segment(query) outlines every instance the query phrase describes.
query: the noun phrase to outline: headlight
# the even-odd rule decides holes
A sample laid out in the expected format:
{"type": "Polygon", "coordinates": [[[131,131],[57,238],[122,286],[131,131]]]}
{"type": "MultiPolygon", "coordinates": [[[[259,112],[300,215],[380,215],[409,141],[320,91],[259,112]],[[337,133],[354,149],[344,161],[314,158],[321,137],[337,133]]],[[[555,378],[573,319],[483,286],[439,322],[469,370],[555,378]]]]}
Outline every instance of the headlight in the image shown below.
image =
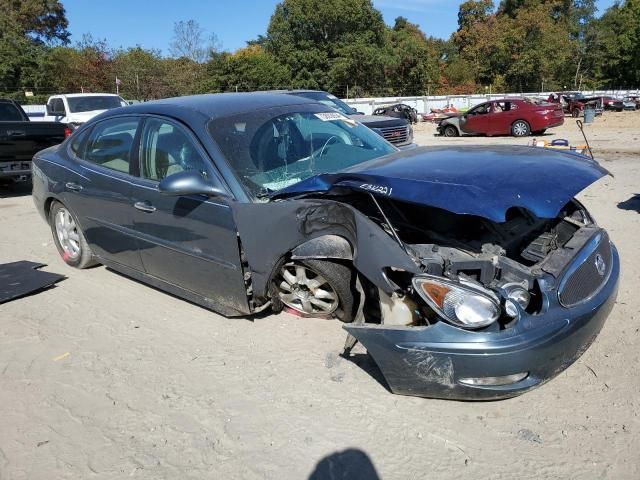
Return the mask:
{"type": "Polygon", "coordinates": [[[469,329],[475,329],[487,326],[495,322],[500,315],[500,307],[497,297],[491,292],[468,282],[454,282],[445,278],[426,276],[414,277],[413,284],[415,289],[428,304],[440,315],[452,324],[469,329]]]}

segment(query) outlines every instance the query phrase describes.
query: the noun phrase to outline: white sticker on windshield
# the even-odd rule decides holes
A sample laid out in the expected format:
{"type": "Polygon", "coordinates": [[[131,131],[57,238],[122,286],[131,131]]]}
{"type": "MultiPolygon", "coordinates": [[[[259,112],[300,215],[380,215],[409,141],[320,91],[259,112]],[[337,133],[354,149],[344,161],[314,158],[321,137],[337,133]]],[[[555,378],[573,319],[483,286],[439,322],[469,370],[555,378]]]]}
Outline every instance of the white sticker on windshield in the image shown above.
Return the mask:
{"type": "Polygon", "coordinates": [[[321,120],[324,121],[333,121],[340,120],[349,122],[350,120],[346,117],[339,113],[335,112],[326,112],[322,113],[316,113],[315,116],[321,120]]]}

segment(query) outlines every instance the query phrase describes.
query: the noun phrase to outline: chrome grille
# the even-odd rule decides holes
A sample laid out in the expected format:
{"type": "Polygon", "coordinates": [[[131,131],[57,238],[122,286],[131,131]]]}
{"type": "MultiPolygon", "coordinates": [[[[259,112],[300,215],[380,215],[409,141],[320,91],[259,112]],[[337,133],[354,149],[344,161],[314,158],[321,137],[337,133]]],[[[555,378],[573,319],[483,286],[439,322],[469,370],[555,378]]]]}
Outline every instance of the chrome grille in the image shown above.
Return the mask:
{"type": "Polygon", "coordinates": [[[588,300],[596,294],[602,287],[608,278],[611,271],[612,263],[612,251],[610,241],[607,233],[603,231],[600,235],[600,241],[586,258],[586,259],[569,269],[560,284],[559,297],[560,303],[566,307],[571,307],[588,300]]]}
{"type": "Polygon", "coordinates": [[[396,144],[406,143],[408,136],[408,128],[405,126],[400,126],[398,127],[391,127],[379,128],[382,135],[385,139],[391,143],[396,144]]]}

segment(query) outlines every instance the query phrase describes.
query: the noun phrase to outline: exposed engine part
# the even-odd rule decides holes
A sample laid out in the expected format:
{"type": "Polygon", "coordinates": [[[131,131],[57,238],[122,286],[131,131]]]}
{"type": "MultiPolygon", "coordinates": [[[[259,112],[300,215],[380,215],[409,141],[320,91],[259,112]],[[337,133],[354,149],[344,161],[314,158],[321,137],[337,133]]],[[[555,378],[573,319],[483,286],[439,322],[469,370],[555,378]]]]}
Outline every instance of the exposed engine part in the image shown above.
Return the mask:
{"type": "Polygon", "coordinates": [[[382,321],[383,324],[388,325],[408,326],[417,324],[419,319],[418,316],[416,302],[407,296],[401,296],[395,293],[390,296],[383,291],[379,289],[380,306],[382,321]]]}

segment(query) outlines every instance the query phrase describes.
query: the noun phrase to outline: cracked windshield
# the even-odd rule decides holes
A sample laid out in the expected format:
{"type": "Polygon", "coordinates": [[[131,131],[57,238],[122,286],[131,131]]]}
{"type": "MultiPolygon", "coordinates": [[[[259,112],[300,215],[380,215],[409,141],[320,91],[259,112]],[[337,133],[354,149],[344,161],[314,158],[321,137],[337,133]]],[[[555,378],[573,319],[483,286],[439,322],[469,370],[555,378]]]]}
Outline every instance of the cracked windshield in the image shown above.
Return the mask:
{"type": "Polygon", "coordinates": [[[325,112],[318,106],[297,105],[293,108],[276,108],[213,120],[208,128],[230,164],[248,191],[257,198],[264,197],[273,192],[287,187],[313,176],[324,173],[333,173],[395,151],[394,147],[373,131],[336,111],[325,112]]]}

